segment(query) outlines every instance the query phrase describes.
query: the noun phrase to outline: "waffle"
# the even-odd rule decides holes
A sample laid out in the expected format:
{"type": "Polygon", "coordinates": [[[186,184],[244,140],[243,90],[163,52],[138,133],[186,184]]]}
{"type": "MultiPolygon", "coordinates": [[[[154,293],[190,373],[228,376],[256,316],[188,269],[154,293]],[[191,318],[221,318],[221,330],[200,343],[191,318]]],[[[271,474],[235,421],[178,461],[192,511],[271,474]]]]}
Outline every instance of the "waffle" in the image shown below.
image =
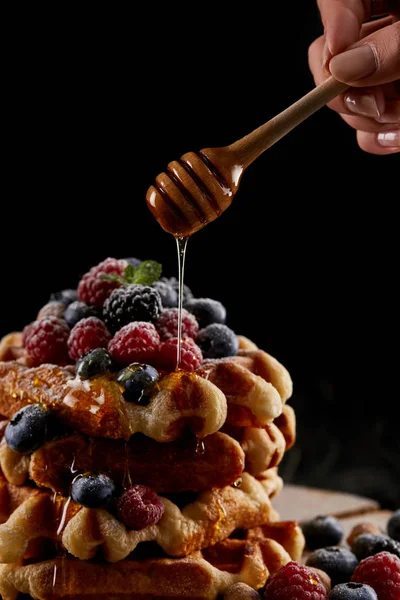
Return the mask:
{"type": "Polygon", "coordinates": [[[26,565],[0,565],[0,592],[4,600],[16,600],[19,592],[44,600],[59,598],[66,600],[114,599],[129,600],[150,600],[174,599],[213,600],[237,582],[244,582],[256,589],[263,587],[268,578],[291,559],[296,560],[304,544],[303,533],[294,522],[281,522],[272,525],[265,531],[261,528],[250,529],[242,533],[242,539],[229,538],[201,552],[195,552],[184,558],[175,559],[165,558],[153,558],[141,560],[127,559],[104,568],[103,564],[79,561],[69,556],[26,565]]]}

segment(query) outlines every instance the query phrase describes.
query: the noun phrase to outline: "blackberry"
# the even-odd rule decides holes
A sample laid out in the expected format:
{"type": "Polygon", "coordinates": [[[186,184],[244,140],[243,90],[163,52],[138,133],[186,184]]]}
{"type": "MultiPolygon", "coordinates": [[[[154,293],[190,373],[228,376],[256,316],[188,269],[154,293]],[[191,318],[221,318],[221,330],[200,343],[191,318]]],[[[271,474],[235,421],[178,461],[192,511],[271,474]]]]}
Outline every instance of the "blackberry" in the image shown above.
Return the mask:
{"type": "Polygon", "coordinates": [[[338,545],[342,540],[344,535],[344,531],[342,526],[338,519],[328,515],[319,515],[311,520],[303,524],[302,529],[306,542],[307,547],[309,550],[313,550],[324,547],[338,545]]]}
{"type": "Polygon", "coordinates": [[[131,285],[121,287],[114,290],[104,304],[103,311],[104,320],[109,330],[115,333],[124,326],[134,321],[151,322],[157,320],[161,313],[162,307],[162,303],[160,295],[157,290],[150,286],[146,286],[139,284],[129,284],[131,285]]]}
{"type": "Polygon", "coordinates": [[[152,285],[159,293],[161,298],[162,304],[164,308],[174,308],[178,306],[178,294],[175,288],[166,282],[165,281],[157,280],[152,285]]]}
{"type": "MultiPolygon", "coordinates": [[[[161,277],[159,281],[167,283],[170,286],[175,290],[178,295],[179,292],[179,281],[177,278],[173,277],[168,278],[166,277],[161,277]]],[[[183,286],[183,304],[184,304],[190,299],[193,297],[193,293],[189,287],[185,284],[183,286]]]]}
{"type": "Polygon", "coordinates": [[[332,587],[338,584],[349,582],[354,571],[358,563],[357,557],[348,549],[336,546],[331,546],[329,547],[321,548],[313,551],[308,557],[306,563],[307,566],[316,568],[326,572],[331,579],[332,587]]]}
{"type": "Polygon", "coordinates": [[[237,337],[233,330],[223,324],[213,323],[200,330],[197,335],[196,340],[197,345],[199,346],[205,359],[210,358],[220,358],[237,355],[239,347],[239,345],[237,337]]]}
{"type": "Polygon", "coordinates": [[[63,315],[65,320],[71,329],[73,328],[76,323],[84,318],[91,317],[91,316],[100,317],[101,315],[99,310],[92,306],[86,304],[80,301],[75,301],[68,305],[63,315]]]}
{"type": "Polygon", "coordinates": [[[65,305],[67,306],[78,299],[77,290],[73,289],[66,289],[53,293],[50,297],[50,301],[54,301],[61,302],[65,305]]]}
{"type": "Polygon", "coordinates": [[[400,558],[400,542],[399,542],[384,534],[362,534],[356,538],[351,547],[352,552],[355,554],[359,561],[383,551],[390,552],[400,558]]]}
{"type": "Polygon", "coordinates": [[[394,539],[398,541],[400,541],[400,509],[397,509],[392,515],[388,521],[387,526],[387,531],[389,536],[394,539]]]}
{"type": "Polygon", "coordinates": [[[215,323],[225,324],[226,319],[226,310],[221,302],[208,298],[192,298],[185,303],[185,309],[194,315],[199,323],[199,327],[203,328],[210,324],[215,323]]]}

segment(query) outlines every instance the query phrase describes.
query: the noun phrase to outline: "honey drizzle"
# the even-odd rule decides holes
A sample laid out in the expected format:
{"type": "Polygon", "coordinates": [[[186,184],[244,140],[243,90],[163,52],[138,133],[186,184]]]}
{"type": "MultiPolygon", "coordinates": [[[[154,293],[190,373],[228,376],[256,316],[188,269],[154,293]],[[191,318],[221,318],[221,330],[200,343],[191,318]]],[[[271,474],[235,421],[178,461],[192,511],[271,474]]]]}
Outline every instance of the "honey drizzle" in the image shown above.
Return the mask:
{"type": "Polygon", "coordinates": [[[182,318],[183,296],[184,275],[184,271],[186,252],[187,247],[188,237],[176,237],[177,248],[178,256],[178,280],[179,284],[178,291],[178,331],[177,354],[177,360],[176,369],[179,370],[181,363],[181,347],[182,325],[182,318]]]}

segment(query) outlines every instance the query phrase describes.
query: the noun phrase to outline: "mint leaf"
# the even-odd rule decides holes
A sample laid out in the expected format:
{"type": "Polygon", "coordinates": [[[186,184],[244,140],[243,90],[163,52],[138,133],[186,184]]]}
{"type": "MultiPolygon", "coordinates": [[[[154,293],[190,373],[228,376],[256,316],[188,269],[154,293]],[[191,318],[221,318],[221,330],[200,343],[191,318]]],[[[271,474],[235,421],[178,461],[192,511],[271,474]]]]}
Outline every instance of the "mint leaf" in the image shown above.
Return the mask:
{"type": "Polygon", "coordinates": [[[108,273],[110,274],[104,273],[100,273],[98,278],[109,281],[117,282],[124,285],[127,283],[124,278],[122,278],[119,274],[115,273],[108,273]]]}
{"type": "Polygon", "coordinates": [[[146,285],[151,285],[152,283],[160,278],[162,270],[162,265],[154,260],[144,260],[135,270],[134,277],[132,283],[146,285]]]}
{"type": "Polygon", "coordinates": [[[134,281],[136,270],[134,266],[130,264],[128,264],[124,271],[124,279],[125,279],[127,283],[133,283],[134,281]]]}

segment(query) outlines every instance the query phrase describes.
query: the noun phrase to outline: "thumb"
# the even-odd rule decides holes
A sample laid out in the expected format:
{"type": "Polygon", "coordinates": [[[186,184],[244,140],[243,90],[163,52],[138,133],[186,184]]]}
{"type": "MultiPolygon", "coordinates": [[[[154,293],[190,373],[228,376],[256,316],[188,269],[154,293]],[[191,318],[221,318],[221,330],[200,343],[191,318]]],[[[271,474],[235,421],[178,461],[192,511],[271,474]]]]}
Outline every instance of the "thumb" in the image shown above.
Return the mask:
{"type": "Polygon", "coordinates": [[[400,79],[400,20],[371,34],[344,52],[333,57],[329,64],[329,69],[333,77],[348,84],[353,87],[373,86],[388,83],[400,79]]]}

